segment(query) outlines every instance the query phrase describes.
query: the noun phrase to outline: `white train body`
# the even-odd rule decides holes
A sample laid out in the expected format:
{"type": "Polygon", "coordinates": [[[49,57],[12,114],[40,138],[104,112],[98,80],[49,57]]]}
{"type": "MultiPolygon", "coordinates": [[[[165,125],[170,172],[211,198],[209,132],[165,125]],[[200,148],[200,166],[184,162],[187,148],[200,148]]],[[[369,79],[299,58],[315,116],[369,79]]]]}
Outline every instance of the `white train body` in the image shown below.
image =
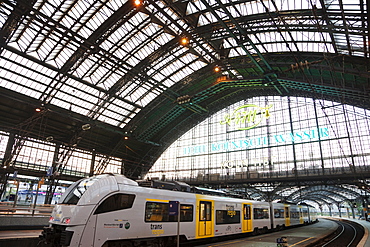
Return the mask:
{"type": "Polygon", "coordinates": [[[175,242],[178,230],[182,240],[192,240],[226,235],[252,232],[256,233],[266,231],[270,229],[307,223],[311,222],[308,212],[304,220],[302,208],[309,207],[284,204],[263,202],[232,198],[196,194],[177,191],[172,191],[142,187],[135,182],[121,175],[105,174],[81,180],[72,185],[64,194],[60,200],[60,204],[56,205],[49,220],[50,226],[43,231],[44,241],[51,243],[55,246],[123,246],[139,245],[150,242],[151,246],[162,245],[175,242]],[[181,222],[179,224],[177,213],[180,213],[181,222]],[[273,212],[280,214],[276,219],[273,212]],[[175,207],[180,204],[180,211],[175,207]]]}

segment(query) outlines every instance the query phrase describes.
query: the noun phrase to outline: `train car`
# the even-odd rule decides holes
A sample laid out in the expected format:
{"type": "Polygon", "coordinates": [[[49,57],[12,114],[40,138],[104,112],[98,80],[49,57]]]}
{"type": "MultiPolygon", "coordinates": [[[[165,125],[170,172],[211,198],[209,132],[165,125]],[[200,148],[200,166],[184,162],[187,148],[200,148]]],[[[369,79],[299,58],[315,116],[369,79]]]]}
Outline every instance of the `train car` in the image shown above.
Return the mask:
{"type": "Polygon", "coordinates": [[[300,205],[289,205],[290,215],[290,221],[288,226],[294,226],[298,225],[303,224],[302,211],[302,206],[300,205]]]}
{"type": "Polygon", "coordinates": [[[318,221],[318,216],[317,209],[311,206],[309,206],[308,209],[308,213],[309,223],[313,223],[318,221]]]}
{"type": "Polygon", "coordinates": [[[252,227],[254,234],[259,233],[264,233],[271,229],[271,220],[270,218],[271,214],[270,203],[267,202],[253,201],[252,206],[253,213],[252,216],[252,227]]]}
{"type": "Polygon", "coordinates": [[[286,226],[286,217],[289,217],[289,214],[286,214],[285,211],[286,207],[281,203],[270,203],[271,211],[271,223],[272,227],[271,228],[278,230],[284,229],[286,226]]]}
{"type": "MultiPolygon", "coordinates": [[[[252,232],[257,233],[265,232],[275,227],[271,222],[272,209],[270,203],[226,197],[150,188],[138,186],[137,182],[131,180],[122,175],[108,174],[102,174],[78,181],[69,187],[63,195],[53,210],[48,227],[43,230],[41,237],[43,242],[57,246],[154,246],[170,246],[176,242],[178,232],[182,241],[252,232]]],[[[295,207],[290,206],[294,214],[295,207]]]]}
{"type": "Polygon", "coordinates": [[[307,224],[311,222],[309,213],[310,207],[308,206],[302,205],[301,209],[302,211],[302,216],[303,224],[307,224]]]}
{"type": "Polygon", "coordinates": [[[271,225],[272,223],[272,228],[275,229],[279,230],[288,227],[311,223],[311,221],[309,213],[309,206],[305,205],[298,205],[283,203],[271,203],[272,216],[271,225]]]}

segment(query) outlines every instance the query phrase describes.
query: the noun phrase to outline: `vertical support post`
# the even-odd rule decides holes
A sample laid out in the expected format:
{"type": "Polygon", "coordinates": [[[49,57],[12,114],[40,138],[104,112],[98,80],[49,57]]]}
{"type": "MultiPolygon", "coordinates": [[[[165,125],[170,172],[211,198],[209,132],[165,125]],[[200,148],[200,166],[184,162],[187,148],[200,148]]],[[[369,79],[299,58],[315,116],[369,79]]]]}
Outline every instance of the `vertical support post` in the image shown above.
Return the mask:
{"type": "MultiPolygon", "coordinates": [[[[52,175],[49,178],[49,182],[48,189],[47,189],[45,197],[44,204],[51,204],[55,189],[53,188],[56,186],[55,183],[55,178],[54,174],[50,174],[52,175]]],[[[59,163],[58,157],[59,155],[60,148],[60,144],[56,144],[54,152],[52,165],[52,169],[51,169],[53,173],[57,172],[57,166],[59,163]]]]}
{"type": "Polygon", "coordinates": [[[125,175],[125,168],[123,158],[121,161],[121,175],[125,175]]]}
{"type": "Polygon", "coordinates": [[[32,216],[34,216],[36,206],[38,197],[39,189],[40,186],[41,188],[40,180],[37,185],[36,193],[34,203],[32,210],[32,216]]]}
{"type": "Polygon", "coordinates": [[[337,203],[337,205],[339,213],[339,217],[342,218],[342,215],[340,203],[337,203]]]}
{"type": "MultiPolygon", "coordinates": [[[[292,147],[293,151],[293,155],[294,169],[293,167],[292,172],[296,178],[298,177],[297,162],[296,155],[296,151],[295,144],[294,141],[292,147]]],[[[292,133],[294,133],[293,122],[292,118],[291,105],[291,101],[289,95],[288,98],[288,107],[290,123],[290,128],[292,133]]]]}
{"type": "Polygon", "coordinates": [[[96,152],[94,148],[92,152],[92,157],[90,166],[90,170],[89,175],[90,177],[94,175],[95,162],[96,158],[96,152]]]}
{"type": "MultiPolygon", "coordinates": [[[[320,154],[321,160],[321,164],[322,174],[325,175],[325,169],[323,155],[323,150],[322,145],[321,136],[322,135],[318,134],[319,142],[318,141],[320,154]]],[[[320,132],[320,125],[319,125],[317,109],[316,104],[316,99],[314,99],[314,103],[313,101],[315,115],[316,127],[319,134],[320,132]]]]}
{"type": "Polygon", "coordinates": [[[352,201],[350,204],[352,212],[353,219],[356,219],[356,216],[353,203],[352,201]]]}
{"type": "Polygon", "coordinates": [[[181,219],[180,210],[181,210],[180,207],[180,202],[178,202],[178,210],[177,214],[178,214],[177,220],[178,218],[177,227],[177,247],[179,247],[180,240],[179,235],[180,237],[180,217],[181,219]]]}
{"type": "Polygon", "coordinates": [[[180,206],[180,201],[169,201],[169,216],[176,216],[177,214],[177,247],[179,247],[180,240],[179,235],[180,237],[180,211],[181,213],[180,206]]]}
{"type": "Polygon", "coordinates": [[[13,205],[14,209],[16,206],[16,205],[18,198],[19,187],[20,181],[15,180],[15,181],[17,184],[16,192],[13,205]]]}
{"type": "Polygon", "coordinates": [[[10,132],[6,148],[2,162],[2,163],[0,166],[1,170],[0,171],[0,199],[1,199],[4,192],[5,192],[7,183],[8,181],[10,169],[9,168],[11,160],[12,154],[12,147],[14,146],[15,142],[15,134],[10,132]]]}

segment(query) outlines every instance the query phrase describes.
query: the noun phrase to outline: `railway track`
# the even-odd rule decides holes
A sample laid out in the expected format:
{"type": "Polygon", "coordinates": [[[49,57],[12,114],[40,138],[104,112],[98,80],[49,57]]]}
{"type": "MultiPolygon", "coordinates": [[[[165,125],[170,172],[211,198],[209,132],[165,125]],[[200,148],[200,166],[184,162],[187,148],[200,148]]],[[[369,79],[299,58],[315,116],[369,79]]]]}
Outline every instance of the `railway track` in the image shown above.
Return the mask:
{"type": "Polygon", "coordinates": [[[340,220],[331,219],[330,220],[334,221],[338,224],[338,228],[335,232],[324,239],[318,243],[313,244],[315,245],[310,245],[310,247],[330,247],[334,246],[339,247],[356,247],[361,240],[364,235],[364,228],[359,224],[355,222],[339,219],[340,220]]]}

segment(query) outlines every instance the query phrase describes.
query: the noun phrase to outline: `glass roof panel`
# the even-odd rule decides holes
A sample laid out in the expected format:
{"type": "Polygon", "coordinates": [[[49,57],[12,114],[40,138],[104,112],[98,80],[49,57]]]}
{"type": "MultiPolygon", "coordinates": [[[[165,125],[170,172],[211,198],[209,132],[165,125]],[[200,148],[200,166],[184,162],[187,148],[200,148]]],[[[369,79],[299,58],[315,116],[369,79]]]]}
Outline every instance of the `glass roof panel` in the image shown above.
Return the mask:
{"type": "MultiPolygon", "coordinates": [[[[103,115],[99,115],[97,119],[98,120],[112,125],[116,126],[120,124],[120,123],[117,119],[113,119],[110,117],[103,115]]],[[[110,111],[108,110],[106,111],[104,112],[106,113],[110,111]]],[[[108,114],[110,114],[109,112],[108,114]]]]}
{"type": "Polygon", "coordinates": [[[193,63],[189,64],[188,63],[188,67],[189,67],[194,71],[195,71],[199,70],[207,65],[207,64],[202,61],[194,61],[193,63]]]}
{"type": "Polygon", "coordinates": [[[121,100],[121,99],[116,98],[112,101],[111,106],[108,107],[113,111],[117,112],[121,112],[123,116],[124,115],[127,115],[134,111],[135,107],[132,105],[130,105],[121,100]]]}
{"type": "Polygon", "coordinates": [[[120,97],[124,98],[129,97],[130,94],[134,91],[135,91],[138,86],[139,85],[135,82],[126,82],[124,86],[122,88],[119,94],[120,97]]]}
{"type": "Polygon", "coordinates": [[[140,101],[142,106],[146,106],[147,105],[156,97],[158,96],[155,93],[149,92],[143,97],[142,97],[140,101]]]}
{"type": "Polygon", "coordinates": [[[46,89],[48,85],[53,79],[55,72],[47,69],[31,61],[21,57],[8,51],[4,51],[1,55],[0,64],[1,78],[9,83],[3,84],[0,85],[7,87],[5,88],[11,89],[14,87],[19,88],[18,83],[23,85],[25,89],[20,91],[20,92],[33,97],[39,98],[42,92],[46,89]],[[17,70],[13,70],[16,66],[17,70]]]}
{"type": "Polygon", "coordinates": [[[135,102],[139,102],[138,101],[141,97],[143,93],[146,93],[146,90],[143,89],[139,87],[137,88],[133,91],[131,92],[129,96],[131,100],[131,101],[135,102]]]}
{"type": "MultiPolygon", "coordinates": [[[[166,55],[160,58],[160,60],[156,61],[156,64],[153,64],[152,67],[154,69],[160,71],[163,66],[167,66],[165,65],[168,64],[174,59],[176,54],[176,50],[175,51],[167,53],[166,55]]],[[[177,50],[178,53],[180,51],[178,50],[177,50]]]]}
{"type": "Polygon", "coordinates": [[[198,11],[198,9],[195,4],[197,2],[199,2],[199,0],[194,0],[196,1],[190,1],[187,6],[186,13],[186,15],[191,15],[189,14],[197,13],[198,11]]]}
{"type": "MultiPolygon", "coordinates": [[[[53,1],[38,0],[34,6],[35,10],[25,14],[17,25],[8,30],[9,34],[7,45],[25,53],[24,57],[32,55],[34,60],[40,60],[38,64],[2,49],[0,65],[2,82],[5,86],[36,98],[43,98],[42,92],[46,91],[52,82],[61,78],[68,84],[60,88],[64,93],[54,91],[56,102],[60,102],[66,108],[77,106],[82,113],[95,104],[86,101],[98,102],[98,95],[103,95],[115,85],[124,84],[123,88],[113,89],[112,98],[117,94],[140,105],[146,105],[167,87],[170,87],[185,77],[206,65],[205,61],[214,62],[219,55],[214,46],[223,38],[225,49],[231,48],[229,57],[242,56],[247,54],[240,46],[239,40],[223,29],[211,33],[214,42],[207,40],[208,36],[194,32],[190,48],[179,46],[162,54],[161,47],[179,35],[193,29],[194,23],[187,23],[186,17],[179,16],[175,6],[156,1],[146,3],[144,11],[132,12],[132,16],[110,30],[109,23],[104,23],[127,1],[53,1]],[[86,46],[90,42],[99,42],[99,49],[92,52],[86,46]],[[97,33],[96,29],[104,24],[108,24],[105,33],[97,33]],[[157,50],[161,56],[152,60],[147,58],[157,50]],[[76,80],[65,79],[69,77],[77,77],[76,80]],[[142,61],[143,67],[135,68],[142,61]],[[74,53],[79,55],[78,59],[73,58],[74,53]],[[58,77],[56,71],[63,68],[58,77]],[[163,22],[164,27],[156,22],[163,22]],[[93,85],[102,89],[98,91],[93,85]],[[56,67],[53,72],[52,66],[56,67]]],[[[265,1],[231,1],[221,0],[227,9],[237,20],[255,46],[264,53],[269,52],[299,51],[306,52],[338,52],[350,55],[365,56],[364,47],[367,27],[364,23],[363,9],[368,7],[359,5],[359,1],[348,0],[300,1],[289,0],[265,1]],[[315,20],[312,16],[298,15],[292,17],[293,10],[303,9],[308,11],[313,3],[319,8],[322,1],[329,12],[325,20],[321,15],[315,20]],[[278,13],[280,18],[266,17],[266,7],[269,11],[278,13]],[[258,21],[258,14],[264,17],[258,21]]],[[[201,0],[187,2],[187,14],[201,13],[198,25],[212,25],[219,28],[218,20],[203,4],[201,0]]],[[[0,25],[5,26],[6,19],[15,18],[9,15],[15,1],[3,2],[0,8],[0,25]]],[[[217,1],[208,1],[219,17],[230,23],[227,13],[217,1]]],[[[256,53],[247,39],[243,44],[252,54],[256,53]]],[[[104,115],[110,121],[122,121],[123,117],[112,116],[104,115]]],[[[241,31],[233,24],[228,27],[237,33],[241,31]]],[[[117,106],[112,106],[111,112],[117,112],[117,106]]],[[[120,114],[125,115],[127,110],[123,110],[120,114]]]]}
{"type": "Polygon", "coordinates": [[[243,50],[241,49],[243,48],[237,47],[235,48],[231,48],[230,50],[229,57],[235,57],[239,56],[246,55],[245,51],[243,50]]]}
{"type": "Polygon", "coordinates": [[[161,71],[157,71],[152,70],[148,72],[152,72],[154,74],[149,73],[147,74],[150,74],[150,77],[157,81],[163,81],[161,80],[165,79],[166,76],[161,73],[161,71]]]}

